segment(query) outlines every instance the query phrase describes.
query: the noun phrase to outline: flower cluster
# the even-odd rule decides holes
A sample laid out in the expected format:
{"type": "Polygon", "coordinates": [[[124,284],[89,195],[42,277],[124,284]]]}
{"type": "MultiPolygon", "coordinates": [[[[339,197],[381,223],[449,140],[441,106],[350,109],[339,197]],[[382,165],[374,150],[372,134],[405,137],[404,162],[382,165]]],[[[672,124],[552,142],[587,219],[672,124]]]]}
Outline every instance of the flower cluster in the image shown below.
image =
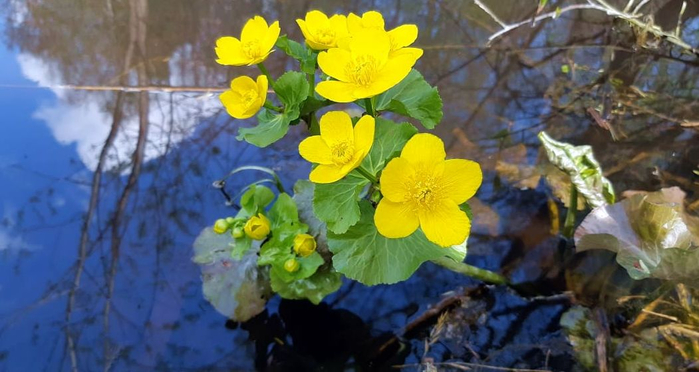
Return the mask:
{"type": "MultiPolygon", "coordinates": [[[[316,302],[341,286],[340,274],[368,285],[406,280],[423,262],[446,258],[463,262],[471,224],[467,201],[475,195],[482,181],[481,167],[475,162],[463,159],[448,159],[444,144],[438,136],[419,132],[413,123],[418,122],[427,130],[433,129],[443,117],[441,96],[414,67],[424,52],[413,45],[418,37],[418,25],[406,24],[388,27],[381,13],[372,10],[362,14],[329,15],[315,9],[296,21],[306,43],[298,43],[281,34],[279,24],[257,16],[245,23],[239,38],[227,36],[216,41],[217,62],[223,65],[258,67],[262,74],[255,79],[245,76],[236,77],[220,98],[228,113],[238,119],[256,118],[256,126],[239,128],[237,138],[259,147],[266,147],[283,138],[292,125],[306,123],[309,135],[298,144],[299,155],[313,165],[307,180],[299,180],[294,187],[295,196],[287,195],[276,174],[268,169],[264,171],[273,175],[279,192],[277,196],[268,188],[253,183],[240,200],[241,209],[237,216],[216,221],[212,229],[217,233],[232,232],[231,256],[238,260],[251,249],[258,249],[257,265],[270,277],[271,289],[286,298],[305,298],[316,302]],[[299,71],[288,71],[274,79],[263,63],[275,48],[297,61],[299,71]],[[354,115],[342,105],[352,103],[360,107],[362,115],[354,115]],[[268,88],[274,93],[272,101],[267,99],[268,88]],[[398,115],[410,121],[393,122],[398,115]]],[[[255,165],[238,169],[263,170],[255,165]]]]}

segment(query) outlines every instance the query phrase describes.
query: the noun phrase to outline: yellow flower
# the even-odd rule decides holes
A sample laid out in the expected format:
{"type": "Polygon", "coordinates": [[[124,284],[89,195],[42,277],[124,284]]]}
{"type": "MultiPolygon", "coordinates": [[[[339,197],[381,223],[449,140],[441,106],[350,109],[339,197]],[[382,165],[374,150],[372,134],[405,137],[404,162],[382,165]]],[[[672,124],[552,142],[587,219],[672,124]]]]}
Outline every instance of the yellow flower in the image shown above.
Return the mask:
{"type": "Polygon", "coordinates": [[[309,178],[313,183],[332,183],[339,180],[359,166],[364,158],[368,153],[373,143],[375,126],[375,119],[370,116],[363,116],[353,128],[350,116],[342,111],[332,111],[325,114],[320,120],[320,135],[311,136],[302,141],[299,145],[299,154],[309,162],[320,164],[311,171],[309,178]]]}
{"type": "Polygon", "coordinates": [[[213,231],[217,234],[222,234],[228,230],[229,226],[228,222],[224,219],[219,219],[217,220],[216,220],[214,225],[213,227],[213,231]]]}
{"type": "Polygon", "coordinates": [[[236,119],[246,119],[255,115],[265,103],[268,89],[268,78],[264,75],[259,75],[256,82],[247,76],[241,76],[232,80],[230,85],[231,89],[224,92],[220,95],[220,99],[229,114],[236,119]]]}
{"type": "Polygon", "coordinates": [[[312,49],[319,50],[325,50],[331,48],[336,48],[338,45],[338,41],[348,36],[347,23],[347,18],[343,15],[334,15],[329,18],[323,13],[316,10],[306,13],[305,20],[299,19],[296,21],[300,28],[305,38],[307,43],[312,49]]]}
{"type": "Polygon", "coordinates": [[[217,40],[215,50],[218,58],[216,62],[223,65],[231,65],[235,66],[252,65],[263,62],[271,52],[279,36],[280,32],[279,22],[277,21],[268,26],[266,20],[258,15],[247,21],[243,28],[239,39],[231,36],[222,37],[217,40]]]}
{"type": "MultiPolygon", "coordinates": [[[[417,39],[418,33],[418,27],[413,24],[405,24],[388,31],[388,35],[390,40],[390,49],[392,53],[403,49],[401,52],[423,53],[419,48],[405,48],[412,44],[417,39]]],[[[385,23],[383,17],[379,12],[374,11],[370,11],[365,13],[360,17],[354,13],[350,13],[347,19],[347,25],[350,35],[358,34],[363,29],[371,29],[385,31],[385,23]]]]}
{"type": "Polygon", "coordinates": [[[320,53],[318,57],[318,64],[323,72],[338,80],[320,82],[315,89],[318,94],[330,100],[340,103],[346,103],[365,98],[372,97],[384,92],[397,84],[406,77],[417,60],[422,55],[422,50],[415,49],[420,52],[398,52],[389,56],[391,45],[388,34],[383,30],[362,29],[349,40],[346,45],[341,48],[334,48],[320,53]]]}
{"type": "Polygon", "coordinates": [[[313,236],[306,234],[299,234],[295,236],[294,241],[293,249],[296,254],[302,257],[307,257],[311,255],[316,249],[316,242],[313,236]]]}
{"type": "Polygon", "coordinates": [[[270,232],[270,221],[262,214],[260,213],[255,216],[253,216],[248,220],[244,226],[244,231],[248,237],[254,240],[264,240],[270,232]]]}
{"type": "Polygon", "coordinates": [[[463,243],[470,231],[470,221],[465,213],[458,206],[473,196],[481,185],[482,177],[480,166],[472,161],[461,159],[445,160],[446,155],[443,142],[437,137],[431,134],[415,134],[402,150],[400,157],[392,159],[382,172],[380,179],[381,191],[384,197],[378,204],[374,218],[379,233],[388,238],[400,238],[409,236],[420,226],[428,239],[439,246],[446,247],[463,243]]]}
{"type": "Polygon", "coordinates": [[[288,272],[292,273],[298,271],[300,267],[300,263],[295,258],[291,258],[284,262],[284,269],[288,272]]]}

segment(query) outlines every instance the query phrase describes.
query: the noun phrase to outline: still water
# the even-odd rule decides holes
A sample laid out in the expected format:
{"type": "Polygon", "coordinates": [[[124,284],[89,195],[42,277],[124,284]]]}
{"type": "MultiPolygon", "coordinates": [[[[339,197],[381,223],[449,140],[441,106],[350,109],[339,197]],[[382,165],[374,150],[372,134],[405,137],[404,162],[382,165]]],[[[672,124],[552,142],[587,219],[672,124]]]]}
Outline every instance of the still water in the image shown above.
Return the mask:
{"type": "MultiPolygon", "coordinates": [[[[697,129],[680,124],[699,119],[696,101],[699,60],[660,40],[640,40],[639,31],[596,11],[570,11],[555,19],[527,25],[485,47],[489,36],[500,29],[473,1],[435,1],[130,0],[0,0],[0,92],[0,360],[0,371],[113,370],[135,371],[328,370],[380,370],[403,364],[415,371],[426,356],[438,361],[457,360],[481,365],[563,371],[572,369],[573,353],[558,323],[573,301],[604,308],[622,294],[642,294],[657,283],[633,282],[608,253],[577,255],[551,229],[565,211],[542,181],[524,186],[502,172],[502,161],[520,168],[541,162],[537,133],[543,129],[558,140],[591,145],[617,191],[679,186],[689,194],[688,203],[696,207],[699,151],[697,129]],[[237,34],[246,20],[256,14],[280,21],[282,32],[299,41],[302,37],[294,20],[314,8],[330,14],[379,10],[390,27],[412,22],[421,28],[417,44],[426,51],[417,66],[444,98],[444,118],[435,131],[446,143],[449,156],[473,159],[483,164],[485,183],[471,204],[475,216],[467,263],[504,274],[527,290],[489,287],[431,264],[424,264],[410,280],[396,285],[368,287],[348,282],[318,307],[305,302],[272,300],[266,312],[244,325],[226,321],[202,296],[199,268],[191,262],[193,241],[204,227],[231,212],[221,194],[210,185],[235,167],[251,164],[275,168],[288,188],[311,169],[295,150],[306,129],[295,126],[285,140],[263,150],[234,139],[239,124],[224,112],[216,95],[241,71],[217,65],[213,48],[217,37],[237,34]],[[424,342],[436,320],[425,311],[434,306],[455,307],[442,340],[425,352],[424,342]],[[599,108],[612,127],[604,129],[588,112],[599,108]],[[443,304],[458,295],[463,301],[443,304]]],[[[536,1],[486,1],[505,22],[521,21],[536,14],[536,1]]],[[[664,29],[675,29],[681,1],[657,0],[647,10],[664,29]]],[[[682,37],[697,45],[699,5],[691,2],[682,18],[682,37]]],[[[266,63],[275,76],[293,64],[279,51],[266,63]]],[[[250,183],[253,178],[229,181],[232,191],[250,183]]],[[[612,325],[629,321],[619,314],[610,316],[612,325]]],[[[572,2],[551,0],[551,10],[572,2]]]]}

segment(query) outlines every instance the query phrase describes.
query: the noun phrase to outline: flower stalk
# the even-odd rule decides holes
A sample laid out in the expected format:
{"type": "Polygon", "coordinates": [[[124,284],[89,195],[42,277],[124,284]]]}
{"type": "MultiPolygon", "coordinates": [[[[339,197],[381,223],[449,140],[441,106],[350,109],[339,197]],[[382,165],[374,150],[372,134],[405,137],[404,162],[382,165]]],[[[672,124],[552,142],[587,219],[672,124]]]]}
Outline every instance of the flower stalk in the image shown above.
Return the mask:
{"type": "Polygon", "coordinates": [[[361,175],[371,182],[374,186],[378,188],[379,183],[377,178],[368,171],[361,166],[360,166],[355,169],[361,174],[361,175]]]}
{"type": "Polygon", "coordinates": [[[275,106],[268,101],[267,100],[264,104],[264,107],[271,110],[276,112],[281,113],[283,112],[283,109],[279,107],[275,106]]]}
{"type": "Polygon", "coordinates": [[[268,80],[270,85],[271,85],[273,89],[275,85],[275,80],[274,80],[269,72],[262,62],[261,62],[257,64],[257,66],[262,73],[266,76],[268,80]]]}
{"type": "Polygon", "coordinates": [[[444,257],[431,261],[454,272],[468,276],[472,278],[477,279],[490,284],[502,285],[503,284],[509,284],[508,280],[503,276],[494,272],[484,269],[478,268],[474,266],[461,262],[454,261],[454,260],[447,257],[444,257]]]}

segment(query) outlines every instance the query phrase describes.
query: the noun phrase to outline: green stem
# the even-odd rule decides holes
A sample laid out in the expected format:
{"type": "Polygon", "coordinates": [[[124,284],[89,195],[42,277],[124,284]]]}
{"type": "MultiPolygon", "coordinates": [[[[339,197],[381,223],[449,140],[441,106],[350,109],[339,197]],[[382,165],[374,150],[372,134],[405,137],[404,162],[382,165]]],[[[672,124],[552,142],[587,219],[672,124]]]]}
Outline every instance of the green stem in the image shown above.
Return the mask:
{"type": "Polygon", "coordinates": [[[283,109],[279,107],[273,105],[268,101],[267,100],[264,104],[264,107],[271,110],[281,113],[283,112],[283,109]]]}
{"type": "Polygon", "coordinates": [[[372,183],[372,184],[377,185],[379,184],[378,180],[376,177],[366,170],[361,166],[360,166],[355,169],[359,172],[359,173],[372,183]]]}
{"type": "Polygon", "coordinates": [[[312,136],[313,135],[320,135],[320,131],[319,122],[314,111],[309,115],[311,116],[309,130],[312,136]]]}
{"type": "Polygon", "coordinates": [[[494,272],[472,266],[462,262],[458,262],[448,257],[442,257],[432,261],[437,264],[455,272],[461,274],[492,284],[509,284],[507,279],[503,276],[494,272]]]}
{"type": "Polygon", "coordinates": [[[568,238],[570,238],[573,236],[575,224],[577,209],[578,193],[576,188],[574,184],[571,184],[569,207],[567,211],[563,229],[563,235],[568,238]]]}
{"type": "Polygon", "coordinates": [[[250,165],[245,166],[241,166],[233,170],[220,180],[214,181],[213,185],[217,188],[223,188],[225,185],[225,180],[230,177],[237,173],[244,171],[258,171],[266,173],[273,176],[273,181],[279,192],[285,193],[283,185],[280,179],[274,170],[266,167],[250,165]]]}
{"type": "Polygon", "coordinates": [[[372,116],[376,118],[376,114],[374,110],[373,99],[371,98],[365,98],[364,100],[367,114],[372,116]]]}
{"type": "Polygon", "coordinates": [[[271,85],[273,89],[275,85],[275,80],[274,80],[269,72],[263,64],[262,62],[261,62],[257,64],[257,66],[262,73],[266,76],[268,80],[270,85],[271,85]]]}

